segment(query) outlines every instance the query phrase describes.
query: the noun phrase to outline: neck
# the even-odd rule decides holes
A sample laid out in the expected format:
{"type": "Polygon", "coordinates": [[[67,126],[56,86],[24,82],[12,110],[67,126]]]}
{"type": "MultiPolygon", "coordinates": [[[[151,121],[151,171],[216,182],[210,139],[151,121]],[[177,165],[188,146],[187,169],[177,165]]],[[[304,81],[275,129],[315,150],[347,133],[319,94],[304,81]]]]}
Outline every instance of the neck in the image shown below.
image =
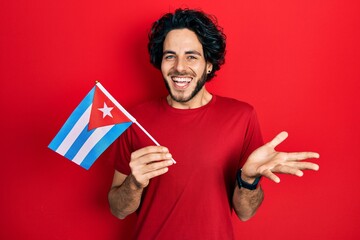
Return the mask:
{"type": "Polygon", "coordinates": [[[167,96],[167,100],[168,104],[174,108],[181,109],[192,109],[201,107],[207,104],[211,101],[212,97],[212,96],[203,86],[203,89],[195,96],[190,100],[186,102],[178,102],[173,99],[172,99],[170,95],[167,96]]]}

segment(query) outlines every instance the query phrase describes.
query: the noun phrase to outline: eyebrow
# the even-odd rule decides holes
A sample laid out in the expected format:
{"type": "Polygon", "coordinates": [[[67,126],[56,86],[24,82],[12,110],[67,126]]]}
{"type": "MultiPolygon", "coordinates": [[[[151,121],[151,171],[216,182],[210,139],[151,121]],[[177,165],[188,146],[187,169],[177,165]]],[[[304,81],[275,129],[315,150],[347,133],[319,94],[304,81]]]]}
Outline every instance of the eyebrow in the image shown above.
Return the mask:
{"type": "MultiPolygon", "coordinates": [[[[202,56],[201,53],[195,50],[189,50],[191,51],[186,51],[185,54],[192,54],[202,56]]],[[[163,53],[163,55],[170,54],[175,54],[177,53],[171,50],[165,50],[163,53]]]]}

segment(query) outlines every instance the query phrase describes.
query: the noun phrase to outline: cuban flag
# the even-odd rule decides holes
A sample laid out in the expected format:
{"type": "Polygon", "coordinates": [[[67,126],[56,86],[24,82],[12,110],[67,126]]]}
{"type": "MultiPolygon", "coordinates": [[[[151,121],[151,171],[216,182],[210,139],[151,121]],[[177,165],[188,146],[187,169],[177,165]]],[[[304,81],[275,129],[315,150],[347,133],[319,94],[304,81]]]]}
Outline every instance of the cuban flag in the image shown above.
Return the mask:
{"type": "Polygon", "coordinates": [[[54,151],[67,158],[73,162],[88,170],[98,157],[136,120],[119,104],[98,81],[91,90],[72,113],[63,126],[49,145],[48,147],[54,151]]]}

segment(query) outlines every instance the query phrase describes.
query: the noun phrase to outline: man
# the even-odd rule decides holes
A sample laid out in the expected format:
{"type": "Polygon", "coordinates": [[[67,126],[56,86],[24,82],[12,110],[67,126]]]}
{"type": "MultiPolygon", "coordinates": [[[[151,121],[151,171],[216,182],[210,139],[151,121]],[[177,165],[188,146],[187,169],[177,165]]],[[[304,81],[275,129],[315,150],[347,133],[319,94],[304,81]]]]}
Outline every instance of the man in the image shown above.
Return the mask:
{"type": "Polygon", "coordinates": [[[158,141],[166,146],[154,146],[137,126],[132,125],[119,139],[114,145],[116,150],[114,157],[116,167],[112,187],[109,193],[109,201],[112,213],[121,219],[136,211],[138,217],[134,239],[234,239],[231,218],[233,208],[240,220],[246,221],[253,216],[263,200],[263,191],[258,183],[261,175],[275,182],[281,181],[274,173],[282,173],[303,176],[303,170],[318,170],[318,165],[310,162],[298,161],[310,158],[318,158],[319,154],[310,152],[288,153],[277,152],[273,149],[287,137],[287,132],[282,132],[270,142],[264,145],[254,109],[246,103],[212,94],[206,90],[205,83],[214,77],[216,72],[224,62],[225,50],[225,36],[212,18],[202,12],[188,9],[179,9],[172,13],[167,14],[153,24],[149,37],[149,48],[151,63],[161,70],[169,95],[165,98],[140,105],[131,111],[134,116],[158,141]],[[177,161],[175,165],[173,159],[177,161]]]}

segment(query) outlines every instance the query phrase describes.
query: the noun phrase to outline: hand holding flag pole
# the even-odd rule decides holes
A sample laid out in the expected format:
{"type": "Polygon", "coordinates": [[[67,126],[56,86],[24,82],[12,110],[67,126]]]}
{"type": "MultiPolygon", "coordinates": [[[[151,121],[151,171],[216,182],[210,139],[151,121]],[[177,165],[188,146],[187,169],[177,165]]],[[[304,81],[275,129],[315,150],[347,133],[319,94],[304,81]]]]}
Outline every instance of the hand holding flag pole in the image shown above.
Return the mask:
{"type": "MultiPolygon", "coordinates": [[[[97,81],[95,86],[86,96],[72,113],[48,147],[58,153],[88,170],[94,162],[133,122],[158,146],[160,145],[136,120],[133,116],[126,111],[111,95],[101,84],[97,81]]],[[[171,160],[176,163],[174,159],[171,160]]]]}

